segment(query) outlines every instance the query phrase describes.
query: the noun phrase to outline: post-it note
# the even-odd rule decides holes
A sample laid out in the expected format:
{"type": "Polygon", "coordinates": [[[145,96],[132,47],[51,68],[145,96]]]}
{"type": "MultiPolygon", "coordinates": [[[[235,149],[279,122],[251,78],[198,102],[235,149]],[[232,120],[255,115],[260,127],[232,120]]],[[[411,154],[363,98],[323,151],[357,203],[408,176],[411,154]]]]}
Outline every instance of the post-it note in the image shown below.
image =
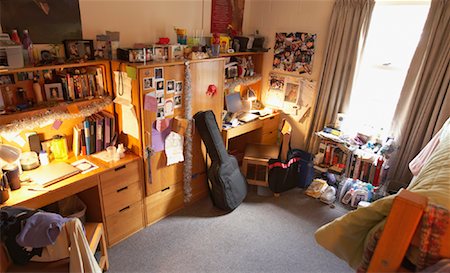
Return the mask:
{"type": "Polygon", "coordinates": [[[80,112],[78,106],[74,104],[71,104],[67,106],[67,109],[70,114],[76,114],[80,112]]]}
{"type": "Polygon", "coordinates": [[[155,112],[157,111],[157,103],[156,96],[155,92],[150,92],[152,93],[148,93],[145,95],[144,104],[144,109],[148,111],[155,112]]]}
{"type": "Polygon", "coordinates": [[[52,127],[53,129],[58,130],[62,124],[63,123],[62,121],[58,119],[59,120],[55,120],[52,127]]]}
{"type": "Polygon", "coordinates": [[[129,78],[133,79],[133,80],[137,79],[137,72],[135,67],[127,66],[126,67],[126,72],[129,78]]]}

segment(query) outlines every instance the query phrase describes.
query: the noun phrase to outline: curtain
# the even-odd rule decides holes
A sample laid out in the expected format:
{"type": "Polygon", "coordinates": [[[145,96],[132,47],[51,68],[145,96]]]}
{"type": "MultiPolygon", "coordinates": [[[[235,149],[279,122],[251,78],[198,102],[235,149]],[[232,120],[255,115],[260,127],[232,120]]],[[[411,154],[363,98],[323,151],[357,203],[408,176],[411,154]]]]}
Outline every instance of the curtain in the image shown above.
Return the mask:
{"type": "Polygon", "coordinates": [[[419,43],[412,60],[401,93],[392,124],[392,132],[398,148],[390,162],[390,169],[388,179],[389,189],[394,190],[408,185],[412,177],[408,164],[432,138],[440,129],[450,115],[450,96],[449,92],[450,82],[450,0],[432,0],[428,16],[419,43]]]}
{"type": "Polygon", "coordinates": [[[315,154],[320,140],[313,133],[322,130],[324,126],[334,122],[338,112],[345,112],[348,107],[353,80],[358,60],[364,46],[369,26],[371,15],[375,4],[374,0],[336,0],[334,5],[330,22],[329,35],[324,60],[324,67],[321,76],[317,100],[314,115],[313,124],[308,133],[307,150],[315,154]]]}

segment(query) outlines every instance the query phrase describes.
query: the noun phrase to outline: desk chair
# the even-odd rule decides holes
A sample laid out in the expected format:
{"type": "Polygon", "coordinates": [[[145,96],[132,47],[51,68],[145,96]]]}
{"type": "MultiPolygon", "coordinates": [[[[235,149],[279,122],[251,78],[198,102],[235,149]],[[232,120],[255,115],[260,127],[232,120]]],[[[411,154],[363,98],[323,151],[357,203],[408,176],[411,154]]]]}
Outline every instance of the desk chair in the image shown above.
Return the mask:
{"type": "MultiPolygon", "coordinates": [[[[11,272],[69,272],[69,258],[51,262],[30,262],[24,266],[12,264],[8,257],[3,244],[0,247],[0,273],[11,272]]],[[[101,255],[98,263],[103,272],[109,269],[109,263],[105,235],[102,223],[95,223],[89,222],[84,225],[86,233],[86,237],[89,244],[89,247],[94,255],[99,246],[101,255]]],[[[59,234],[63,236],[63,233],[59,234]]]]}
{"type": "MultiPolygon", "coordinates": [[[[420,242],[420,235],[421,227],[420,222],[428,202],[426,197],[403,189],[394,200],[392,207],[390,211],[384,228],[380,238],[377,243],[370,262],[367,272],[408,272],[401,264],[409,246],[418,246],[420,242]]],[[[444,235],[439,238],[440,242],[440,246],[439,257],[450,259],[450,224],[449,224],[444,235]]]]}
{"type": "MultiPolygon", "coordinates": [[[[246,146],[242,167],[242,171],[246,177],[248,185],[252,185],[268,187],[268,159],[280,157],[283,161],[286,160],[288,151],[292,128],[288,121],[284,119],[282,123],[281,132],[282,137],[281,146],[275,145],[251,144],[246,146]]],[[[279,194],[274,194],[275,196],[279,196],[279,194]]]]}

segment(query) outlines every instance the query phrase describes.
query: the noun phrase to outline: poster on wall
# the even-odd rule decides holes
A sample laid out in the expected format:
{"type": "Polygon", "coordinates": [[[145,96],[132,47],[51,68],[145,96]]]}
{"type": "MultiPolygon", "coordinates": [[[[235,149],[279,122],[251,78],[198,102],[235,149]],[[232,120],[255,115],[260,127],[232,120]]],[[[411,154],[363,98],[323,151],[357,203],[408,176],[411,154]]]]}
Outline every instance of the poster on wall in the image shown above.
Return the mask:
{"type": "Polygon", "coordinates": [[[245,0],[212,0],[211,17],[211,33],[228,33],[229,31],[228,26],[231,25],[233,29],[239,34],[242,33],[242,27],[244,11],[245,0]]]}
{"type": "Polygon", "coordinates": [[[294,33],[276,33],[274,52],[273,69],[277,71],[295,72],[299,74],[307,73],[312,74],[312,65],[315,47],[316,34],[313,34],[301,32],[296,32],[294,33]]]}
{"type": "Polygon", "coordinates": [[[31,39],[33,43],[48,44],[60,44],[64,40],[81,40],[82,36],[81,19],[80,15],[79,0],[0,0],[0,12],[1,24],[3,32],[11,34],[13,29],[17,29],[21,36],[24,29],[28,29],[31,39]]]}

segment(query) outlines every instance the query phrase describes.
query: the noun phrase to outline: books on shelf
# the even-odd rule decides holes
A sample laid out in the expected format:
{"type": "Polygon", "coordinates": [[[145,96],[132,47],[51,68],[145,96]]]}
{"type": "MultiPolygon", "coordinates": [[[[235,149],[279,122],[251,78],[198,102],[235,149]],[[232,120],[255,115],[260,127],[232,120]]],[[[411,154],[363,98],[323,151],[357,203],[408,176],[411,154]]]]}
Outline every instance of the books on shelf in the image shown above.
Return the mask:
{"type": "Polygon", "coordinates": [[[102,151],[112,144],[116,134],[115,117],[113,114],[105,111],[101,111],[86,118],[81,124],[74,127],[73,131],[74,135],[73,140],[73,150],[75,155],[90,155],[102,151]]]}
{"type": "Polygon", "coordinates": [[[57,81],[62,84],[62,89],[64,100],[73,100],[82,99],[90,97],[96,97],[101,96],[105,94],[103,79],[103,72],[101,68],[92,67],[88,67],[85,69],[64,69],[56,73],[57,81]]]}

